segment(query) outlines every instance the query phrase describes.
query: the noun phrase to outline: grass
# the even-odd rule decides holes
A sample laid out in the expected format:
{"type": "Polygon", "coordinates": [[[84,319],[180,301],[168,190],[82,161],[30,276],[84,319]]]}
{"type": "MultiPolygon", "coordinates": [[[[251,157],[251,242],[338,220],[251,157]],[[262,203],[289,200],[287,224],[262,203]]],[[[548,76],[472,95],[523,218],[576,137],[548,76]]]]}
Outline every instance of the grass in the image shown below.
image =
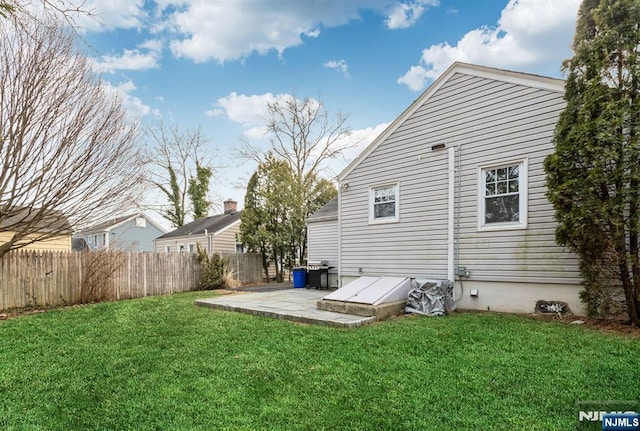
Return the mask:
{"type": "Polygon", "coordinates": [[[316,326],[305,326],[277,320],[194,307],[191,301],[204,295],[200,292],[50,311],[0,322],[0,427],[4,430],[428,430],[433,429],[558,430],[575,429],[577,400],[640,400],[640,339],[598,333],[587,328],[531,320],[519,316],[483,313],[459,313],[443,318],[403,317],[350,331],[316,326]]]}

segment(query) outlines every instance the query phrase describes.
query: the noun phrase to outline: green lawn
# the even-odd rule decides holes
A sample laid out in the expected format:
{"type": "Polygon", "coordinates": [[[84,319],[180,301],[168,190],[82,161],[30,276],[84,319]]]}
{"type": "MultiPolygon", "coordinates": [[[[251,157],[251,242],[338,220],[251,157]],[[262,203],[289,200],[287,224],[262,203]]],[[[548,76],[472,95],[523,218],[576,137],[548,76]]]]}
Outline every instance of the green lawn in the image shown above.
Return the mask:
{"type": "Polygon", "coordinates": [[[640,400],[640,339],[598,333],[583,327],[542,322],[511,315],[459,313],[444,318],[402,317],[354,330],[299,325],[283,321],[194,307],[192,300],[212,293],[192,293],[50,311],[0,322],[0,430],[274,430],[498,430],[574,430],[577,400],[640,400]]]}

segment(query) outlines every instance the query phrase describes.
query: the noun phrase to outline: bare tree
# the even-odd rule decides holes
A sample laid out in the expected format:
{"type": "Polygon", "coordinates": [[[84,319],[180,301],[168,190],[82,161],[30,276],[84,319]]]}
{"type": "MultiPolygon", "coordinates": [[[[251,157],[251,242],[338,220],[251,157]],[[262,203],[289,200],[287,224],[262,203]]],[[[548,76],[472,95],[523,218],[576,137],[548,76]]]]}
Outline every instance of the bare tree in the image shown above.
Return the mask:
{"type": "MultiPolygon", "coordinates": [[[[289,95],[283,95],[267,105],[266,131],[271,143],[270,151],[278,157],[287,161],[299,179],[316,174],[323,163],[341,157],[345,150],[354,146],[358,143],[350,141],[351,130],[346,126],[347,115],[339,113],[332,117],[326,108],[321,102],[309,97],[302,99],[289,95]]],[[[265,151],[257,147],[245,142],[239,150],[240,157],[253,160],[259,163],[264,161],[265,151]]]]}
{"type": "Polygon", "coordinates": [[[167,203],[153,208],[176,227],[183,226],[190,216],[197,218],[204,216],[211,205],[211,201],[206,199],[209,193],[210,179],[216,169],[213,165],[213,157],[209,155],[206,145],[207,139],[200,129],[182,130],[176,125],[168,126],[160,122],[148,130],[149,142],[146,151],[146,159],[151,167],[150,183],[159,189],[167,203]],[[201,196],[193,197],[199,192],[201,196]],[[196,201],[194,206],[194,197],[196,201]]]}
{"type": "Polygon", "coordinates": [[[129,117],[117,95],[108,89],[92,71],[89,59],[75,49],[74,36],[52,22],[32,21],[18,25],[10,18],[0,20],[0,230],[11,233],[9,239],[0,245],[0,257],[9,251],[68,232],[71,227],[81,227],[133,205],[140,196],[144,173],[138,151],[138,124],[129,117]]]}
{"type": "Polygon", "coordinates": [[[86,0],[41,0],[37,1],[23,0],[0,0],[0,18],[13,18],[16,24],[23,27],[23,30],[28,30],[31,22],[35,21],[41,23],[45,23],[50,20],[61,21],[65,21],[75,33],[77,28],[77,18],[82,16],[87,17],[94,17],[93,11],[85,7],[86,0]]]}
{"type": "Polygon", "coordinates": [[[239,151],[242,158],[254,160],[263,165],[267,154],[272,154],[275,158],[285,161],[289,166],[293,174],[291,187],[294,192],[294,196],[288,207],[292,241],[291,246],[292,262],[297,259],[304,261],[306,252],[306,219],[329,200],[337,193],[334,185],[320,175],[325,163],[333,159],[340,158],[345,150],[357,144],[350,139],[351,131],[345,124],[349,116],[339,113],[332,117],[322,103],[309,97],[299,99],[293,95],[279,96],[275,101],[267,105],[266,132],[270,139],[270,150],[266,152],[245,142],[239,151]]]}

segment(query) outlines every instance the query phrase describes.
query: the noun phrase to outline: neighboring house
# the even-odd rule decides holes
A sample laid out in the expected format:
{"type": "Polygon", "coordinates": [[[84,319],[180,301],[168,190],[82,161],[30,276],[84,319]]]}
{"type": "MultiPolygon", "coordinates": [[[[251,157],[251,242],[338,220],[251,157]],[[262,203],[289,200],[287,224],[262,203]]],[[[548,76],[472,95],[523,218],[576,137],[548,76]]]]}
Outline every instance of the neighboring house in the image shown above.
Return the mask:
{"type": "Polygon", "coordinates": [[[333,287],[338,286],[338,267],[339,263],[338,242],[338,197],[331,200],[311,216],[307,220],[307,236],[308,240],[307,261],[309,265],[318,265],[324,261],[334,268],[329,269],[329,286],[333,287]]]}
{"type": "MultiPolygon", "coordinates": [[[[154,239],[166,233],[165,229],[143,213],[124,216],[109,220],[90,227],[74,234],[73,237],[78,240],[83,239],[87,248],[92,251],[105,250],[138,251],[154,251],[154,239]]],[[[82,247],[82,241],[76,241],[76,247],[82,247]]]]}
{"type": "Polygon", "coordinates": [[[155,240],[155,252],[195,252],[198,244],[210,254],[225,252],[231,253],[244,251],[239,237],[240,233],[240,220],[242,211],[237,211],[237,205],[235,201],[228,200],[224,202],[224,214],[217,215],[196,220],[161,236],[155,240]]]}
{"type": "Polygon", "coordinates": [[[23,224],[28,224],[35,223],[32,229],[36,231],[26,237],[26,242],[50,233],[55,229],[62,233],[46,239],[38,240],[21,248],[23,250],[62,251],[71,251],[72,247],[72,228],[67,218],[61,213],[57,211],[48,211],[46,215],[39,221],[34,223],[34,217],[40,217],[38,209],[19,208],[9,217],[3,217],[4,220],[0,222],[0,244],[8,243],[23,224]]]}
{"type": "MultiPolygon", "coordinates": [[[[544,158],[554,150],[552,141],[557,120],[565,105],[563,80],[460,63],[455,63],[444,73],[339,175],[338,236],[336,247],[341,285],[362,276],[397,276],[455,280],[458,305],[462,308],[516,312],[533,312],[537,300],[566,301],[575,314],[584,313],[579,297],[581,279],[576,256],[556,244],[554,211],[546,196],[544,158]]],[[[315,222],[311,221],[309,250],[325,247],[313,232],[315,222]]],[[[332,252],[322,251],[330,258],[332,252]]]]}

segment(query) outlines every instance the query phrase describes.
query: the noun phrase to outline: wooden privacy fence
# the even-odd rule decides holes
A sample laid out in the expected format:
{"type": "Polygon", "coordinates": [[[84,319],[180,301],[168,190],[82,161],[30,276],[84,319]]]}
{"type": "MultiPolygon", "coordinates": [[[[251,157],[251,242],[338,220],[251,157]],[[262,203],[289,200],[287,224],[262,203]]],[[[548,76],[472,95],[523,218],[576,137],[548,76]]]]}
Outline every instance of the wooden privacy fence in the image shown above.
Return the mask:
{"type": "Polygon", "coordinates": [[[220,253],[221,256],[229,259],[229,268],[235,280],[242,284],[260,283],[263,279],[262,268],[262,259],[259,253],[220,253]]]}
{"type": "MultiPolygon", "coordinates": [[[[200,265],[195,254],[128,252],[61,252],[39,251],[14,251],[0,258],[0,310],[18,307],[64,305],[105,300],[113,300],[183,292],[197,289],[200,273],[200,265]]],[[[242,283],[254,283],[262,280],[260,255],[250,254],[228,254],[230,267],[236,279],[242,283]]]]}

